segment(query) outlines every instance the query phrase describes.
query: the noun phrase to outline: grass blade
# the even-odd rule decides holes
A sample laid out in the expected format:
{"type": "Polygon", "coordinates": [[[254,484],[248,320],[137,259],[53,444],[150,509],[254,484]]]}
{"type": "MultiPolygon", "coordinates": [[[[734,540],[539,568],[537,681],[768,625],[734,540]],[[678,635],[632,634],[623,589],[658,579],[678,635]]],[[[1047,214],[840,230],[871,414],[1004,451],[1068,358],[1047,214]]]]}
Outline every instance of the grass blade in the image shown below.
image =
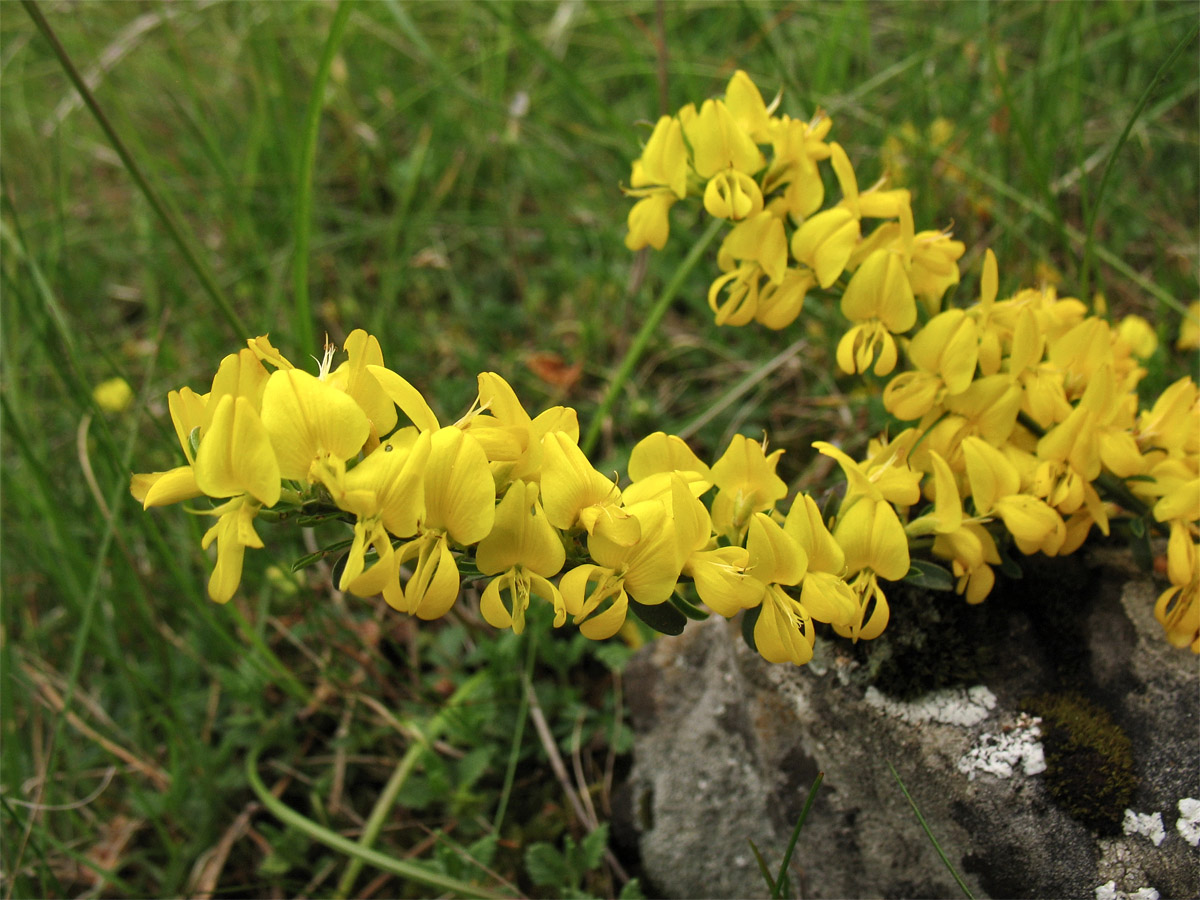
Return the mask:
{"type": "Polygon", "coordinates": [[[38,30],[50,45],[61,66],[106,135],[125,168],[166,229],[169,235],[200,282],[203,288],[219,309],[239,339],[246,337],[249,333],[228,298],[218,285],[214,276],[203,262],[183,228],[169,212],[107,117],[34,0],[22,0],[22,4],[38,30]]]}
{"type": "Polygon", "coordinates": [[[250,787],[264,807],[283,822],[336,851],[412,882],[467,897],[477,897],[501,900],[505,895],[495,893],[481,886],[466,883],[410,862],[399,860],[362,846],[322,826],[292,809],[272,794],[262,781],[257,770],[262,747],[261,742],[246,755],[246,775],[250,787]]]}
{"type": "Polygon", "coordinates": [[[975,900],[969,888],[950,862],[900,777],[893,765],[889,761],[888,766],[900,789],[913,811],[926,835],[945,866],[955,880],[963,894],[969,900],[975,900]]]}
{"type": "Polygon", "coordinates": [[[784,883],[788,865],[793,853],[802,827],[815,801],[816,796],[824,777],[824,772],[819,772],[811,787],[804,806],[798,818],[780,866],[779,875],[775,882],[772,894],[773,900],[779,897],[781,888],[784,883]]]}

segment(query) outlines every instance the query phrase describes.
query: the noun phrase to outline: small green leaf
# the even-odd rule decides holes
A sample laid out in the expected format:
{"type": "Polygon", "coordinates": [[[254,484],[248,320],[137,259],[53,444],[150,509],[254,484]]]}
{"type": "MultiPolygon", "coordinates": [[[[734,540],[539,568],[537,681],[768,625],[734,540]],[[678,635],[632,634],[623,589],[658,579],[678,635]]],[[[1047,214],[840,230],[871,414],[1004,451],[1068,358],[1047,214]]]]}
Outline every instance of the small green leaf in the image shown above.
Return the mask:
{"type": "Polygon", "coordinates": [[[618,900],[646,900],[646,894],[642,891],[638,878],[633,878],[625,884],[618,896],[618,900]]]}
{"type": "Polygon", "coordinates": [[[773,896],[776,890],[776,883],[765,860],[752,839],[747,838],[758,865],[761,874],[769,889],[769,893],[773,896]]]}
{"type": "Polygon", "coordinates": [[[690,619],[698,621],[703,621],[708,619],[710,614],[706,611],[693,604],[677,592],[669,598],[669,602],[685,616],[690,619]]]}
{"type": "Polygon", "coordinates": [[[1139,538],[1143,537],[1146,533],[1146,522],[1141,518],[1134,518],[1129,521],[1128,526],[1131,533],[1134,537],[1139,538]]]}
{"type": "Polygon", "coordinates": [[[1023,578],[1023,572],[1019,564],[1010,554],[1007,546],[997,541],[996,547],[1001,558],[1000,571],[1009,578],[1015,580],[1019,580],[1023,578]]]}
{"type": "Polygon", "coordinates": [[[630,611],[649,627],[662,634],[675,635],[681,634],[686,624],[687,620],[683,613],[669,603],[650,605],[641,604],[631,598],[628,602],[630,611]]]}
{"type": "Polygon", "coordinates": [[[582,841],[583,859],[585,866],[585,871],[597,868],[602,862],[608,843],[608,823],[601,823],[598,827],[587,835],[582,841]]]}
{"type": "Polygon", "coordinates": [[[562,887],[568,884],[570,875],[566,861],[560,852],[550,844],[545,842],[537,842],[528,847],[525,856],[525,868],[532,881],[539,886],[550,887],[562,887]]]}
{"type": "Polygon", "coordinates": [[[941,566],[927,560],[914,559],[910,560],[910,570],[903,580],[909,583],[934,591],[953,591],[955,584],[952,573],[941,566]]]}
{"type": "Polygon", "coordinates": [[[746,644],[752,651],[757,652],[757,649],[754,637],[754,630],[761,611],[761,606],[757,606],[744,611],[741,622],[741,628],[742,636],[746,644]]]}

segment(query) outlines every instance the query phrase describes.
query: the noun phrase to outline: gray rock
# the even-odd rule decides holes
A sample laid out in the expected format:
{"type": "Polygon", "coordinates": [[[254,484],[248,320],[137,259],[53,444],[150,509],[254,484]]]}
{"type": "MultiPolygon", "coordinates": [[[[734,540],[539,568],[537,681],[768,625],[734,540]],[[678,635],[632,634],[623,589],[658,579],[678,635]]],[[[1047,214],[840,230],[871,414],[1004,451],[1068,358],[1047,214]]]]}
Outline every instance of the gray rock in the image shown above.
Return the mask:
{"type": "Polygon", "coordinates": [[[743,644],[737,623],[713,618],[643,649],[625,674],[636,736],[619,837],[638,849],[649,890],[671,897],[758,897],[769,895],[748,842],[752,840],[775,871],[817,772],[825,775],[788,870],[794,897],[955,897],[963,894],[932,845],[888,766],[893,766],[958,874],[976,897],[1152,897],[1200,896],[1200,852],[1176,827],[1181,799],[1200,798],[1200,676],[1195,656],[1166,645],[1151,612],[1159,588],[1112,553],[1079,560],[1028,561],[1026,578],[974,608],[953,595],[891,592],[893,623],[878,641],[855,646],[833,637],[820,639],[813,663],[803,668],[769,665],[743,644]],[[1084,753],[1072,740],[1087,729],[1110,743],[1084,753]],[[1065,708],[1085,723],[1067,730],[1065,708]],[[1056,718],[1035,719],[1033,709],[1054,710],[1056,718]]]}

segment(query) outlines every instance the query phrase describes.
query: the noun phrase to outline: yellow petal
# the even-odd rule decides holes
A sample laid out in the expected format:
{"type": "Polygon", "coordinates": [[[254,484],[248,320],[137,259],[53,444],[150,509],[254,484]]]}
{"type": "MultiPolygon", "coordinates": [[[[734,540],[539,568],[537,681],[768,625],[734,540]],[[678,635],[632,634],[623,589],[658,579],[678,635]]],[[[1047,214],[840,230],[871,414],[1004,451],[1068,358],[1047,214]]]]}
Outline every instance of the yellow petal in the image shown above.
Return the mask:
{"type": "Polygon", "coordinates": [[[811,659],[813,643],[815,636],[811,622],[800,607],[778,589],[768,592],[762,603],[760,614],[754,628],[755,645],[759,652],[767,661],[775,663],[790,662],[796,665],[804,665],[811,659]]]}
{"type": "Polygon", "coordinates": [[[308,482],[313,463],[326,456],[344,462],[357,454],[370,434],[370,424],[365,414],[347,394],[299,369],[280,369],[270,376],[263,395],[262,422],[270,436],[282,478],[308,482]]]}
{"type": "Polygon", "coordinates": [[[504,497],[496,507],[494,525],[489,534],[480,541],[476,551],[476,564],[483,574],[492,574],[521,565],[545,577],[557,575],[565,560],[565,551],[559,535],[548,522],[539,502],[537,485],[517,481],[511,485],[504,497]]]}
{"type": "Polygon", "coordinates": [[[476,440],[458,428],[450,427],[432,433],[430,441],[430,452],[424,475],[425,511],[425,528],[445,531],[456,542],[465,545],[476,543],[486,536],[492,528],[495,514],[495,487],[484,451],[476,440]]]}
{"type": "Polygon", "coordinates": [[[415,387],[400,375],[382,366],[368,365],[367,370],[378,382],[383,390],[418,429],[422,431],[436,431],[439,427],[438,420],[421,394],[415,387]]]}
{"type": "Polygon", "coordinates": [[[210,497],[229,497],[242,493],[248,493],[268,508],[279,500],[281,488],[280,470],[269,436],[260,418],[247,397],[224,395],[217,402],[211,422],[199,446],[194,467],[197,486],[210,497]]]}
{"type": "Polygon", "coordinates": [[[192,466],[186,465],[163,472],[136,474],[132,477],[130,489],[133,497],[143,503],[143,509],[176,503],[204,495],[196,483],[192,466]]]}

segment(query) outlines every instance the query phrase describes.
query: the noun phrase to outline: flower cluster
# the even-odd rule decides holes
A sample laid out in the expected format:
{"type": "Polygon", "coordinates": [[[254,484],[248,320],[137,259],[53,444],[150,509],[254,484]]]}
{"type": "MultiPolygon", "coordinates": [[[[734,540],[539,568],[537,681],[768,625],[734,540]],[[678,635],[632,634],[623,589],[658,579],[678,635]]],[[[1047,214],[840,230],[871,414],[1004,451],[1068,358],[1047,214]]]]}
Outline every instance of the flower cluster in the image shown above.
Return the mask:
{"type": "MultiPolygon", "coordinates": [[[[1144,320],[1131,316],[1114,328],[1075,298],[1060,298],[1052,288],[1024,290],[999,301],[997,262],[988,250],[978,299],[966,309],[942,309],[943,296],[959,279],[957,261],[965,248],[943,231],[915,232],[908,192],[877,185],[860,192],[850,161],[838,144],[827,141],[831,122],[821,114],[808,123],[773,114],[748,76],[738,71],[723,97],[660,119],[633,168],[630,193],[641,198],[630,212],[627,246],[662,248],[669,234],[668,209],[678,200],[701,195],[707,213],[732,223],[718,254],[719,274],[707,297],[718,324],[743,325],[755,321],[777,330],[795,321],[810,290],[840,296],[840,310],[850,325],[836,347],[837,364],[846,373],[892,374],[903,350],[911,367],[892,378],[882,393],[885,407],[899,423],[913,423],[891,440],[874,442],[861,463],[824,443],[815,446],[839,461],[850,485],[833,530],[872,535],[873,548],[900,560],[899,546],[928,546],[932,556],[951,565],[958,592],[974,603],[988,596],[1008,542],[1025,554],[1062,555],[1078,549],[1094,526],[1107,535],[1114,515],[1130,519],[1139,534],[1151,526],[1168,535],[1167,568],[1170,584],[1154,610],[1172,644],[1200,651],[1200,599],[1197,539],[1200,529],[1200,396],[1190,376],[1174,383],[1147,409],[1139,409],[1137,387],[1146,372],[1139,363],[1155,350],[1154,332],[1144,320]],[[819,161],[829,162],[843,195],[836,205],[824,209],[819,161]],[[880,220],[868,235],[862,229],[866,219],[880,220]]],[[[903,578],[902,568],[854,567],[861,557],[848,552],[848,574],[863,597],[876,589],[862,580],[903,578]]],[[[860,617],[860,637],[874,634],[874,616],[860,617]]],[[[1185,331],[1180,346],[1195,340],[1185,331]]]]}
{"type": "Polygon", "coordinates": [[[384,364],[378,340],[357,329],[345,340],[346,359],[334,369],[331,346],[314,375],[297,368],[262,336],[222,361],[207,394],[183,388],[168,395],[170,413],[187,463],[171,470],[133,476],[131,491],[147,508],[206,496],[216,503],[197,512],[217,519],[202,539],[204,548],[217,544],[208,594],[219,603],[229,601],[239,586],[245,549],[263,547],[254,522],[261,513],[279,520],[291,512],[340,518],[353,525],[352,543],[336,569],[337,588],[365,597],[381,594],[393,608],[427,620],[447,613],[459,597],[464,569],[486,581],[479,604],[482,616],[495,627],[521,631],[533,596],[553,605],[556,626],[571,617],[587,638],[604,639],[619,631],[629,611],[673,603],[688,608],[683,588],[691,582],[700,601],[724,617],[753,609],[755,644],[766,659],[801,664],[811,659],[815,620],[855,638],[874,638],[887,622],[887,606],[877,578],[898,579],[908,573],[908,545],[890,501],[916,491],[915,478],[879,479],[865,475],[850,485],[836,530],[831,534],[811,497],[797,496],[785,518],[775,510],[788,488],[775,472],[780,453],[739,435],[710,468],[677,437],[656,432],[634,446],[623,487],[591,465],[580,448],[576,410],[556,405],[532,418],[499,374],[479,374],[477,403],[458,422],[443,426],[416,387],[384,364]]]}

